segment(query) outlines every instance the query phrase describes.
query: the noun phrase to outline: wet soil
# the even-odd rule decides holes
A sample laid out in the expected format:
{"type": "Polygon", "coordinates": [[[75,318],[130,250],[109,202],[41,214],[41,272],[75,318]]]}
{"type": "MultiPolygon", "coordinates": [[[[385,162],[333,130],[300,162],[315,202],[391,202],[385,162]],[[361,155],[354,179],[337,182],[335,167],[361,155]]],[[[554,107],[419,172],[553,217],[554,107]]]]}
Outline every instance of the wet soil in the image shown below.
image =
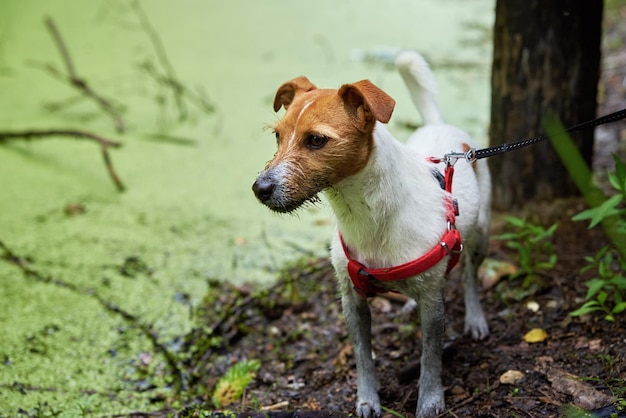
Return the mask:
{"type": "MultiPolygon", "coordinates": [[[[568,314],[580,305],[586,289],[579,271],[584,264],[583,257],[594,253],[607,243],[602,231],[587,229],[584,223],[568,221],[571,216],[585,206],[579,200],[566,200],[526,208],[528,218],[546,225],[560,221],[553,241],[559,258],[557,266],[534,280],[533,290],[522,292],[524,279],[501,278],[498,284],[483,292],[483,304],[492,334],[479,342],[462,335],[464,314],[462,284],[457,271],[452,272],[446,295],[447,331],[442,373],[447,409],[442,416],[459,417],[559,417],[575,406],[602,416],[626,416],[623,406],[626,392],[626,319],[623,315],[615,323],[604,320],[602,314],[575,319],[568,314]],[[547,331],[547,339],[536,343],[527,343],[522,337],[534,327],[547,331]],[[523,378],[512,384],[500,382],[504,373],[511,370],[522,372],[523,378]],[[529,302],[536,302],[536,312],[529,308],[529,302]]],[[[222,350],[214,350],[209,357],[193,359],[195,373],[204,387],[212,387],[230,365],[245,359],[260,359],[262,365],[242,401],[230,407],[239,413],[252,410],[319,411],[348,414],[354,411],[356,388],[353,354],[342,317],[332,270],[325,259],[300,263],[286,271],[278,284],[260,295],[245,289],[223,289],[219,298],[206,301],[205,314],[213,335],[224,337],[222,350]]],[[[414,314],[402,314],[403,298],[394,295],[371,298],[373,345],[381,387],[380,393],[382,406],[407,417],[414,416],[417,398],[421,339],[419,320],[414,314]]],[[[492,240],[490,258],[515,262],[515,256],[502,241],[492,240]]],[[[504,223],[496,216],[493,233],[497,234],[504,223]]]]}

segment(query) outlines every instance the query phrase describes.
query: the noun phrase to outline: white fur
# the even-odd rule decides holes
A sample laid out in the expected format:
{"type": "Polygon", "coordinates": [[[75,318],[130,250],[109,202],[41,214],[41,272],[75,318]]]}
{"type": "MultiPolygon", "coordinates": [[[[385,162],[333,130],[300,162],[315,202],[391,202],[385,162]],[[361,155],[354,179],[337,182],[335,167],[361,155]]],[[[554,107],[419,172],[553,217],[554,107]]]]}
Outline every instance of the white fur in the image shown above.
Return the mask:
{"type": "MultiPolygon", "coordinates": [[[[447,226],[444,204],[445,193],[433,176],[432,169],[436,166],[443,174],[443,163],[437,166],[427,161],[426,156],[442,157],[446,152],[463,150],[463,144],[474,145],[470,137],[460,129],[444,124],[434,98],[434,78],[423,58],[413,51],[398,55],[397,64],[415,103],[427,124],[412,135],[406,145],[397,141],[382,123],[377,122],[374,132],[374,148],[365,169],[324,191],[337,218],[337,225],[353,258],[370,268],[390,267],[416,259],[438,244],[447,226]]],[[[490,203],[490,184],[489,173],[484,161],[477,162],[476,170],[464,160],[455,165],[453,195],[459,202],[460,214],[456,222],[465,246],[463,274],[466,291],[466,330],[475,338],[484,338],[489,332],[479,301],[475,270],[485,254],[490,203]]],[[[444,398],[440,375],[443,338],[443,291],[447,258],[432,269],[418,276],[390,284],[377,282],[378,286],[399,290],[416,300],[420,308],[423,341],[417,417],[432,417],[444,410],[444,398]]],[[[378,416],[381,412],[371,347],[370,315],[367,301],[356,294],[347,272],[347,259],[336,233],[331,249],[331,259],[339,281],[345,318],[354,346],[358,380],[357,415],[364,417],[378,416]]]]}

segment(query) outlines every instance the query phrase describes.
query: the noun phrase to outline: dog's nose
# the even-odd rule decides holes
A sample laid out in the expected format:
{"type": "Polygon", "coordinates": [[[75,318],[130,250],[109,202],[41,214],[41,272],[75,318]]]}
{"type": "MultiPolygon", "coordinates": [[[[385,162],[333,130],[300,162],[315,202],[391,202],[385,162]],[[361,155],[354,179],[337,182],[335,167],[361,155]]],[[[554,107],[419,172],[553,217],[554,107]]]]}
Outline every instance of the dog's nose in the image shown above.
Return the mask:
{"type": "Polygon", "coordinates": [[[252,187],[253,190],[258,199],[262,202],[268,201],[271,197],[276,187],[275,183],[267,179],[263,178],[258,178],[255,182],[252,187]]]}

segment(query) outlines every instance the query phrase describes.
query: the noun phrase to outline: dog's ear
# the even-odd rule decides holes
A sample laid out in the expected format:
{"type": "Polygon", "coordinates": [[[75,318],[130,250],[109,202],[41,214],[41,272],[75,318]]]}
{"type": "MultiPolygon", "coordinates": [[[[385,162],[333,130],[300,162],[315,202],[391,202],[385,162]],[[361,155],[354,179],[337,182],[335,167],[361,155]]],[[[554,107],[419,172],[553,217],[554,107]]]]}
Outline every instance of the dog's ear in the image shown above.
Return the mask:
{"type": "Polygon", "coordinates": [[[338,92],[339,96],[343,99],[344,103],[358,115],[362,112],[366,123],[370,123],[376,120],[386,123],[390,120],[395,104],[395,100],[368,80],[363,80],[355,83],[343,85],[338,92]]]}
{"type": "Polygon", "coordinates": [[[311,83],[305,76],[300,76],[281,85],[277,91],[274,100],[273,107],[276,112],[283,106],[287,109],[292,102],[295,96],[298,94],[310,91],[316,89],[316,86],[311,83]]]}

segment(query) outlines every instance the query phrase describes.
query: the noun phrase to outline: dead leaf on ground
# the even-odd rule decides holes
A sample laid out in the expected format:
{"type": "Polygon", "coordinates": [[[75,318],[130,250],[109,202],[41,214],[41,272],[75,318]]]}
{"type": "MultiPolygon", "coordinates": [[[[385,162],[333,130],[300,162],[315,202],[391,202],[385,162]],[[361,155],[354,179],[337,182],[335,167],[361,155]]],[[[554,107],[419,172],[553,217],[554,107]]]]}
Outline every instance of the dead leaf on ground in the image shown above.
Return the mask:
{"type": "Polygon", "coordinates": [[[524,338],[522,339],[528,343],[536,343],[545,341],[548,335],[546,331],[544,329],[540,328],[534,328],[526,333],[523,337],[524,338]]]}

